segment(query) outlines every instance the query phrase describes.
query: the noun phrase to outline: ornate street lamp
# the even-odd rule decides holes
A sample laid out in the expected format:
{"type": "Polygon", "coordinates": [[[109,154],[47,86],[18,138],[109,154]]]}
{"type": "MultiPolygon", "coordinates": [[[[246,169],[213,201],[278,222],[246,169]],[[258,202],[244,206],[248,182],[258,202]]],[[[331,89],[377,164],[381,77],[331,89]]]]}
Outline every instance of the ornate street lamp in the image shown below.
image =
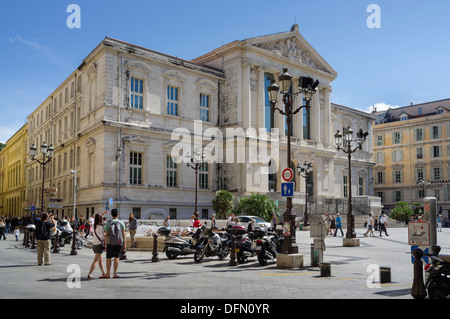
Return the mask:
{"type": "Polygon", "coordinates": [[[305,203],[304,222],[304,226],[311,226],[309,225],[308,206],[308,179],[309,179],[311,175],[313,170],[313,166],[312,163],[306,162],[306,160],[302,167],[299,163],[297,169],[298,175],[304,178],[305,178],[305,203]]]}
{"type": "Polygon", "coordinates": [[[348,183],[349,187],[348,192],[348,202],[347,225],[347,229],[346,238],[356,238],[356,235],[354,227],[354,215],[352,211],[352,203],[351,180],[351,154],[357,151],[362,149],[362,146],[368,136],[368,132],[363,132],[361,128],[357,134],[357,139],[353,141],[353,130],[349,127],[343,129],[345,138],[344,142],[342,139],[342,135],[338,129],[337,133],[335,135],[335,141],[337,149],[342,151],[348,155],[348,166],[349,174],[348,179],[349,179],[348,183]],[[352,142],[357,142],[357,146],[352,150],[352,142]]]}
{"type": "Polygon", "coordinates": [[[193,157],[190,153],[186,153],[187,165],[187,166],[195,170],[195,207],[194,214],[197,215],[198,213],[198,171],[202,169],[204,169],[203,168],[205,164],[205,156],[202,151],[201,154],[199,150],[196,150],[193,157]]]}
{"type": "MultiPolygon", "coordinates": [[[[292,90],[292,76],[287,72],[288,68],[283,68],[283,72],[278,76],[279,86],[274,81],[267,87],[272,113],[275,109],[281,114],[286,116],[287,134],[287,167],[290,167],[291,159],[291,136],[292,116],[298,113],[304,107],[309,109],[312,96],[316,91],[316,89],[319,84],[318,80],[314,80],[310,77],[300,77],[298,83],[298,91],[294,93],[292,90]],[[292,109],[293,101],[299,94],[302,94],[306,104],[301,106],[294,110],[292,109]],[[284,110],[281,109],[275,106],[278,99],[278,93],[282,93],[283,97],[284,110]]],[[[289,230],[289,235],[285,235],[281,253],[290,254],[294,254],[298,253],[298,247],[296,243],[295,228],[295,215],[292,211],[292,198],[287,196],[286,205],[286,210],[284,214],[284,222],[289,230]]]]}
{"type": "Polygon", "coordinates": [[[42,161],[36,158],[35,158],[37,151],[37,147],[33,144],[30,148],[30,155],[32,160],[38,162],[42,167],[43,172],[42,173],[42,180],[41,201],[41,214],[44,212],[45,208],[44,190],[45,184],[45,168],[47,164],[51,161],[54,151],[54,149],[52,145],[48,146],[44,141],[41,146],[42,161]]]}

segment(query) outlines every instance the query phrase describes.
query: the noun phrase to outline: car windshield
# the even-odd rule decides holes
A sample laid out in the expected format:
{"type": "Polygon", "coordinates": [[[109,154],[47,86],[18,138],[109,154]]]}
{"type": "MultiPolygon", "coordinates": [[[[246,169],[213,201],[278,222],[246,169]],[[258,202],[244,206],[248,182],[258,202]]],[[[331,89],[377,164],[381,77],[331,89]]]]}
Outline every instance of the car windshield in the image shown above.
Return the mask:
{"type": "Polygon", "coordinates": [[[261,218],[257,217],[253,217],[251,218],[255,220],[255,222],[260,223],[266,223],[264,222],[266,221],[261,218]]]}

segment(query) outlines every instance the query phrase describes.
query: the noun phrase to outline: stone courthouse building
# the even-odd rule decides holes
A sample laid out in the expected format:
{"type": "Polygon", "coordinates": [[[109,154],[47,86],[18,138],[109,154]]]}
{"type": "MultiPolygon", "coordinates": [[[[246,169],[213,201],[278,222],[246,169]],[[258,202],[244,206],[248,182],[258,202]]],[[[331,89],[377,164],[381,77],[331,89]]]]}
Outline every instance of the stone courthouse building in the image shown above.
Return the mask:
{"type": "MultiPolygon", "coordinates": [[[[203,149],[207,163],[198,171],[198,211],[203,218],[213,214],[211,201],[216,191],[222,189],[232,191],[236,198],[256,192],[267,194],[278,201],[282,212],[285,206],[280,196],[281,171],[286,167],[286,128],[284,116],[270,111],[266,87],[287,67],[296,87],[299,76],[309,76],[321,82],[308,110],[304,109],[293,117],[291,168],[308,161],[313,163],[313,176],[308,184],[313,210],[345,213],[340,204],[350,188],[363,199],[373,194],[373,176],[372,115],[331,103],[332,82],[338,74],[299,33],[298,26],[294,25],[290,31],[231,42],[190,61],[171,56],[122,41],[107,37],[83,60],[81,64],[28,118],[28,145],[41,145],[44,141],[56,149],[45,175],[45,188],[50,197],[62,199],[63,206],[57,212],[72,216],[75,189],[77,216],[85,216],[105,210],[105,203],[110,197],[124,219],[132,212],[142,219],[159,218],[169,215],[173,218],[189,218],[194,211],[195,189],[195,171],[186,165],[186,149],[192,154],[203,149]],[[334,147],[334,134],[348,125],[355,131],[362,129],[370,134],[362,150],[354,154],[352,168],[352,185],[348,185],[347,156],[334,147]],[[257,146],[269,145],[269,157],[253,156],[252,142],[257,146]],[[173,151],[185,141],[183,151],[173,151]],[[276,132],[270,136],[263,132],[276,132]]],[[[27,163],[27,198],[39,207],[42,182],[39,165],[29,159],[27,163]]],[[[305,180],[295,175],[296,187],[294,209],[301,216],[305,201],[305,180]]],[[[300,98],[293,101],[297,107],[303,103],[300,98]]]]}

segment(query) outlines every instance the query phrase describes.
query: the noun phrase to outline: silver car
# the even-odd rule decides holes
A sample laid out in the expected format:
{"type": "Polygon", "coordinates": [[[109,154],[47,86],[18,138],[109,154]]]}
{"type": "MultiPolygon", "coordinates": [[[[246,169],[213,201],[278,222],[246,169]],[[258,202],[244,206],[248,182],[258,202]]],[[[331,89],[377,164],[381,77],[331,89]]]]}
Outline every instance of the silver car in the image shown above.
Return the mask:
{"type": "Polygon", "coordinates": [[[245,215],[247,216],[236,216],[236,218],[239,218],[240,224],[245,227],[247,228],[249,223],[252,219],[255,220],[255,227],[259,227],[264,230],[266,230],[271,227],[272,227],[271,223],[267,222],[263,219],[261,217],[255,216],[251,216],[245,215]]]}

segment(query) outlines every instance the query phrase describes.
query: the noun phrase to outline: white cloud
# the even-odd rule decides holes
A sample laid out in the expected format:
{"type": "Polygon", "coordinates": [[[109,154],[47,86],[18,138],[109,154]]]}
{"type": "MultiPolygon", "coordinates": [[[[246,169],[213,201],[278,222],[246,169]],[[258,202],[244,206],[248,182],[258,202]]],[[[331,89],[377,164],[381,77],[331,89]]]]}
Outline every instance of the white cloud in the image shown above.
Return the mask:
{"type": "Polygon", "coordinates": [[[393,105],[387,104],[383,102],[379,102],[371,106],[369,106],[365,108],[365,112],[370,113],[375,109],[373,108],[375,108],[377,112],[388,110],[390,108],[396,108],[401,107],[397,105],[393,105]]]}

